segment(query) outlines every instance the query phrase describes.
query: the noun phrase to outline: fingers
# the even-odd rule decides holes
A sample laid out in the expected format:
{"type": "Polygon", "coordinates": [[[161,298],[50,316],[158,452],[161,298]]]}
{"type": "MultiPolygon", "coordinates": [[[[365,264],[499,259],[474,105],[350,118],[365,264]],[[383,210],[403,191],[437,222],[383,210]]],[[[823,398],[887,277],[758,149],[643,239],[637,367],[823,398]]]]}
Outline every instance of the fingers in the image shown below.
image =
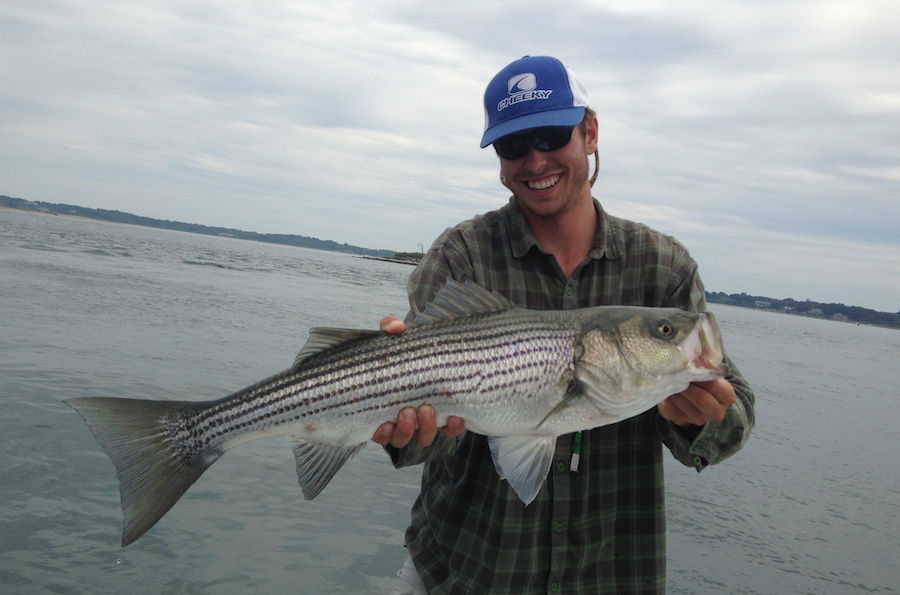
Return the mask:
{"type": "MultiPolygon", "coordinates": [[[[433,443],[437,430],[435,414],[433,407],[429,405],[421,405],[418,410],[418,429],[415,429],[415,436],[419,445],[424,446],[428,446],[433,443]]],[[[404,446],[409,440],[404,441],[404,446]]]]}
{"type": "Polygon", "coordinates": [[[414,436],[424,446],[431,444],[436,433],[436,425],[434,421],[434,414],[432,406],[422,405],[418,411],[412,407],[408,407],[401,410],[395,422],[387,422],[381,425],[371,439],[382,446],[389,444],[396,448],[404,448],[414,436]],[[416,430],[419,424],[425,425],[420,431],[416,430]],[[422,415],[426,407],[428,412],[422,415]]]}
{"type": "Polygon", "coordinates": [[[658,405],[658,409],[663,417],[679,425],[703,425],[709,421],[720,421],[724,419],[727,408],[736,401],[736,395],[730,383],[721,378],[712,381],[693,383],[680,393],[671,396],[658,405]]]}
{"type": "Polygon", "coordinates": [[[465,430],[465,422],[462,418],[454,416],[449,416],[447,420],[447,425],[441,428],[440,431],[448,438],[452,438],[462,434],[465,430]]]}
{"type": "Polygon", "coordinates": [[[395,424],[391,422],[384,422],[376,431],[372,438],[372,441],[382,446],[388,445],[391,439],[394,431],[395,424]]]}
{"type": "Polygon", "coordinates": [[[404,322],[399,317],[389,315],[381,319],[380,324],[380,330],[389,334],[399,334],[403,332],[406,326],[404,322]]]}
{"type": "Polygon", "coordinates": [[[658,409],[662,417],[680,426],[697,425],[702,425],[706,422],[702,420],[704,417],[700,409],[693,405],[689,398],[685,396],[684,392],[673,395],[669,397],[658,405],[658,409]]]}
{"type": "Polygon", "coordinates": [[[403,448],[416,433],[417,419],[417,413],[415,409],[410,406],[401,410],[397,418],[396,422],[387,422],[381,425],[373,436],[372,440],[379,444],[384,445],[390,444],[397,448],[403,448]]]}
{"type": "Polygon", "coordinates": [[[373,441],[383,446],[389,444],[396,448],[404,448],[414,437],[420,446],[428,446],[432,444],[438,431],[450,438],[457,436],[465,430],[465,424],[462,418],[452,416],[447,419],[447,426],[437,428],[435,409],[430,405],[425,404],[416,409],[408,407],[400,411],[396,422],[387,422],[381,425],[372,437],[373,441]]]}

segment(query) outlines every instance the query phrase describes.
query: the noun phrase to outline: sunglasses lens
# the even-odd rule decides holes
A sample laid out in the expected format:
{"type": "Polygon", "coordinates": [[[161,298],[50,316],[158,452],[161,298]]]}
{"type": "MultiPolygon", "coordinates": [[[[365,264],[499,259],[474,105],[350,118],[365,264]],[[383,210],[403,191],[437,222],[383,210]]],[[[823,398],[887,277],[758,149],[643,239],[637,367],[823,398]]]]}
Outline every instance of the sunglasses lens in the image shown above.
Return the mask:
{"type": "Polygon", "coordinates": [[[518,134],[509,135],[496,140],[493,145],[498,155],[507,160],[516,160],[527,156],[529,145],[539,151],[548,152],[558,150],[569,142],[574,127],[545,127],[518,134]]]}
{"type": "Polygon", "coordinates": [[[526,155],[528,151],[529,141],[524,134],[514,134],[503,137],[494,141],[493,145],[498,155],[504,159],[509,160],[516,160],[520,159],[526,155]]]}
{"type": "Polygon", "coordinates": [[[539,150],[544,152],[553,151],[563,147],[569,142],[571,135],[573,129],[568,127],[553,127],[551,128],[545,128],[536,130],[532,138],[532,146],[539,150]]]}

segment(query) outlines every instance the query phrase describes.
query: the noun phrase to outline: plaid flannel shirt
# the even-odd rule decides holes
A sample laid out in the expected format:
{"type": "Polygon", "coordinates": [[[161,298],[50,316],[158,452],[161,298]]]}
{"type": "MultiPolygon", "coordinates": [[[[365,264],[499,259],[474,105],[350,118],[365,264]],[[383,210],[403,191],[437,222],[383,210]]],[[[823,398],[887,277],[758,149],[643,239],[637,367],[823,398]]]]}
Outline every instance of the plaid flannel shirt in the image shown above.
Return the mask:
{"type": "MultiPolygon", "coordinates": [[[[664,443],[681,462],[699,470],[725,459],[744,445],[754,424],[754,394],[727,357],[728,378],[739,396],[722,422],[711,422],[691,432],[669,423],[654,409],[636,417],[583,433],[579,471],[569,471],[574,434],[559,437],[552,470],[536,499],[526,508],[506,482],[498,479],[485,437],[468,432],[452,440],[439,435],[433,446],[423,448],[413,442],[404,449],[387,448],[396,467],[424,463],[422,491],[414,505],[406,538],[409,551],[426,587],[431,595],[572,593],[597,594],[656,594],[665,592],[666,531],[662,447],[664,443]]],[[[485,288],[497,291],[519,306],[534,309],[565,309],[605,305],[675,307],[692,311],[706,310],[705,293],[694,261],[680,243],[645,226],[608,215],[595,200],[599,221],[595,245],[587,258],[567,279],[553,256],[541,250],[514,198],[508,205],[448,229],[436,241],[407,283],[412,309],[422,309],[444,279],[471,280],[485,288]]]]}

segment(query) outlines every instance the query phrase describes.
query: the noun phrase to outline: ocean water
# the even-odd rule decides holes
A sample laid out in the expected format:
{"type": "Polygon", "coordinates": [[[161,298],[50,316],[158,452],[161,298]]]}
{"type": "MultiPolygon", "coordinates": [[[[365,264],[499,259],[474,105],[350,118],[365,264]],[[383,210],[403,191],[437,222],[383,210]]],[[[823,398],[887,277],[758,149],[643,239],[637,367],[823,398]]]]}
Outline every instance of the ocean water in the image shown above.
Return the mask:
{"type": "MultiPolygon", "coordinates": [[[[291,450],[282,438],[243,444],[216,463],[156,526],[131,547],[120,549],[121,514],[114,468],[78,415],[61,401],[71,397],[94,396],[196,400],[218,398],[290,365],[312,326],[375,327],[382,314],[406,314],[405,279],[412,267],[333,253],[0,209],[0,550],[0,593],[388,593],[404,554],[403,535],[418,488],[419,468],[395,470],[374,444],[345,466],[317,500],[305,502],[297,483],[291,450]]],[[[900,332],[714,305],[729,350],[758,393],[758,427],[745,449],[728,461],[699,474],[672,461],[667,470],[669,519],[669,592],[680,594],[847,594],[900,592],[900,437],[896,370],[900,357],[900,332]]]]}

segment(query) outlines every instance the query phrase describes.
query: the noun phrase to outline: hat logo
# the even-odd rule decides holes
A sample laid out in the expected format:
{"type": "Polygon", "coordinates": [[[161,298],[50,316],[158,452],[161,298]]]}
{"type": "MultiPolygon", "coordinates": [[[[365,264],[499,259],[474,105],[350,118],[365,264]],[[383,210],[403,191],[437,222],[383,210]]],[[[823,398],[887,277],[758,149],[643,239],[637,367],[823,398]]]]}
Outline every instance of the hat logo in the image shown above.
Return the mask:
{"type": "Polygon", "coordinates": [[[511,105],[527,101],[548,99],[553,91],[552,89],[546,90],[537,89],[537,82],[534,73],[522,73],[509,78],[507,86],[509,96],[500,101],[497,105],[498,113],[511,105]]]}
{"type": "Polygon", "coordinates": [[[537,88],[536,78],[534,74],[530,73],[523,73],[510,78],[508,82],[508,93],[512,95],[519,92],[531,91],[537,88]]]}

